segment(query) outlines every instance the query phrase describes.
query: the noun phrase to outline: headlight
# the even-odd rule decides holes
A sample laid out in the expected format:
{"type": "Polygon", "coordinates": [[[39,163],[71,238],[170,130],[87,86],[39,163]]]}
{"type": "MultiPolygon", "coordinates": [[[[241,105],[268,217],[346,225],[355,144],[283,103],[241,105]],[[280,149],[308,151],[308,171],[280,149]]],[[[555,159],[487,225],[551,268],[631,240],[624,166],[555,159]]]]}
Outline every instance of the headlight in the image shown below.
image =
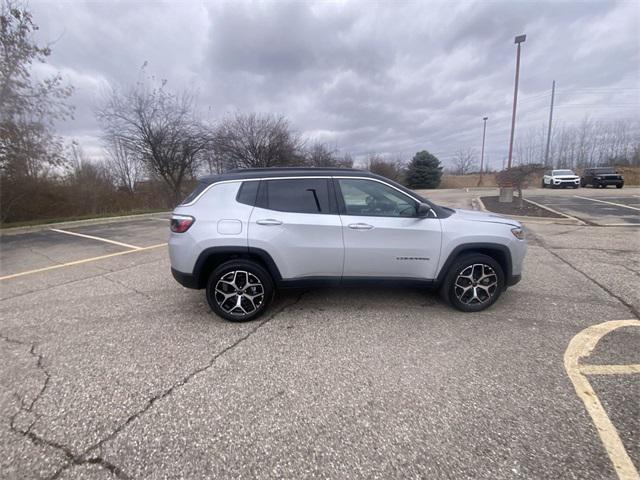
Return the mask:
{"type": "Polygon", "coordinates": [[[518,239],[520,240],[524,240],[525,236],[524,231],[522,228],[514,228],[512,229],[511,230],[512,234],[518,239]]]}

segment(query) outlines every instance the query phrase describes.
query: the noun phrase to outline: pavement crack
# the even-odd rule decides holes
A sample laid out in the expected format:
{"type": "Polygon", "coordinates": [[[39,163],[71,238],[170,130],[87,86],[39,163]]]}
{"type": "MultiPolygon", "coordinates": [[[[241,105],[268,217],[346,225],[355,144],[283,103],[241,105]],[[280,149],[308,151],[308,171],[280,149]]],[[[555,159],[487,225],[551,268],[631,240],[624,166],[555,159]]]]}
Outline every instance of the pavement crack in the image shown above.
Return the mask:
{"type": "Polygon", "coordinates": [[[569,261],[563,258],[562,256],[555,252],[553,247],[548,247],[543,239],[534,234],[532,234],[535,238],[539,246],[543,248],[552,255],[563,263],[589,280],[599,287],[609,295],[617,300],[622,304],[638,319],[640,319],[640,312],[633,305],[604,285],[592,277],[569,261]]]}
{"type": "Polygon", "coordinates": [[[175,383],[147,400],[143,407],[131,415],[108,435],[91,446],[84,451],[83,455],[86,455],[102,446],[116,437],[132,423],[151,409],[159,401],[173,394],[174,392],[188,383],[199,374],[204,372],[212,368],[219,358],[231,351],[250,338],[264,326],[285,311],[299,303],[307,292],[306,290],[298,295],[295,300],[280,307],[265,319],[259,322],[257,325],[231,344],[221,350],[217,353],[204,365],[192,371],[175,383]]]}
{"type": "MultiPolygon", "coordinates": [[[[152,296],[129,285],[123,283],[115,279],[108,276],[110,274],[105,274],[101,276],[106,280],[114,284],[121,286],[138,294],[144,297],[149,300],[153,299],[153,297],[152,296]]],[[[112,273],[114,272],[109,272],[112,273]]]]}
{"type": "Polygon", "coordinates": [[[100,270],[106,272],[88,276],[78,279],[71,280],[48,286],[44,288],[30,290],[25,292],[8,297],[0,299],[0,303],[5,302],[31,294],[45,291],[62,286],[67,286],[75,283],[79,283],[91,279],[103,277],[111,273],[123,272],[143,265],[147,265],[160,262],[161,260],[154,259],[148,262],[143,262],[120,269],[116,270],[111,270],[100,267],[96,267],[100,270]]]}
{"type": "Polygon", "coordinates": [[[62,263],[56,260],[55,260],[45,253],[38,251],[37,251],[32,247],[28,249],[33,254],[41,256],[45,258],[51,262],[56,265],[60,265],[62,263]]]}

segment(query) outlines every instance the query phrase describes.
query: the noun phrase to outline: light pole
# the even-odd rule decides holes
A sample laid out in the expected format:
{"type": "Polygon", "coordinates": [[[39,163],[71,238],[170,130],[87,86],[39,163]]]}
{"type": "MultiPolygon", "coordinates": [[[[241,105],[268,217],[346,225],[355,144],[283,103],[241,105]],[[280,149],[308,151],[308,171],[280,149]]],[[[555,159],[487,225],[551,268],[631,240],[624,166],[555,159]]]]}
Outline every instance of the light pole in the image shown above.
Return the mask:
{"type": "Polygon", "coordinates": [[[486,130],[486,126],[488,118],[486,115],[484,118],[483,116],[483,137],[482,141],[481,158],[480,173],[478,185],[482,185],[483,176],[484,154],[485,142],[486,130]]]}
{"type": "Polygon", "coordinates": [[[515,37],[514,43],[517,44],[516,70],[515,77],[514,97],[513,104],[511,128],[509,151],[508,158],[508,163],[507,167],[511,169],[512,163],[512,158],[514,137],[516,116],[517,96],[518,92],[519,74],[520,63],[521,45],[526,39],[526,35],[523,34],[515,37]]]}
{"type": "Polygon", "coordinates": [[[552,83],[552,88],[550,108],[548,128],[546,148],[545,151],[545,166],[549,166],[549,160],[550,142],[552,130],[553,110],[554,106],[555,88],[555,79],[552,83]]]}

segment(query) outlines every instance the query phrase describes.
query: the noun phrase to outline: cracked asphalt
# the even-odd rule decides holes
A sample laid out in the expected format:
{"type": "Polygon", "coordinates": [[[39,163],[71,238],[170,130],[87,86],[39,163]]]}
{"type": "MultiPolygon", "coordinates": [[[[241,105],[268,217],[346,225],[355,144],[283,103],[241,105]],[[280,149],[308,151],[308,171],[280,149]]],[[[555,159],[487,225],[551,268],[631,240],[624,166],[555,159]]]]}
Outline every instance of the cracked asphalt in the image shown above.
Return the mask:
{"type": "MultiPolygon", "coordinates": [[[[525,222],[530,244],[522,282],[509,290],[489,311],[464,315],[443,305],[435,294],[417,289],[352,288],[284,291],[261,320],[244,324],[227,323],[209,312],[203,293],[182,288],[170,276],[166,246],[126,253],[127,248],[86,238],[46,231],[0,237],[0,277],[43,268],[50,269],[0,280],[0,477],[9,479],[258,478],[598,478],[617,477],[590,418],[564,370],[563,355],[571,338],[587,327],[610,320],[639,318],[640,237],[636,228],[569,225],[525,222]],[[103,258],[57,268],[48,268],[92,257],[103,258]]],[[[590,376],[590,380],[637,468],[640,457],[640,374],[590,376]]],[[[65,229],[144,248],[166,242],[167,224],[159,219],[146,219],[65,229]]],[[[588,361],[597,364],[638,364],[639,330],[628,327],[606,334],[588,361]]],[[[469,208],[473,192],[436,191],[434,201],[469,208]]]]}

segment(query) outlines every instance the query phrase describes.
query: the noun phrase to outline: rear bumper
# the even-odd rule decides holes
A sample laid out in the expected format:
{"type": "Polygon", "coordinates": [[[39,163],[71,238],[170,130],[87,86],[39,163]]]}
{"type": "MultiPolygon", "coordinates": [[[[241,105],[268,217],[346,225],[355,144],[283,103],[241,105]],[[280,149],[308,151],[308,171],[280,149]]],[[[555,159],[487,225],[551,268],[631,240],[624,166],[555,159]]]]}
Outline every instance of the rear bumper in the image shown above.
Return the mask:
{"type": "Polygon", "coordinates": [[[186,273],[181,272],[173,268],[171,268],[172,275],[178,283],[187,288],[194,289],[198,289],[200,288],[196,279],[194,275],[186,273]]]}
{"type": "Polygon", "coordinates": [[[520,273],[519,275],[511,275],[507,280],[507,286],[513,286],[520,282],[521,278],[521,277],[520,273]]]}

